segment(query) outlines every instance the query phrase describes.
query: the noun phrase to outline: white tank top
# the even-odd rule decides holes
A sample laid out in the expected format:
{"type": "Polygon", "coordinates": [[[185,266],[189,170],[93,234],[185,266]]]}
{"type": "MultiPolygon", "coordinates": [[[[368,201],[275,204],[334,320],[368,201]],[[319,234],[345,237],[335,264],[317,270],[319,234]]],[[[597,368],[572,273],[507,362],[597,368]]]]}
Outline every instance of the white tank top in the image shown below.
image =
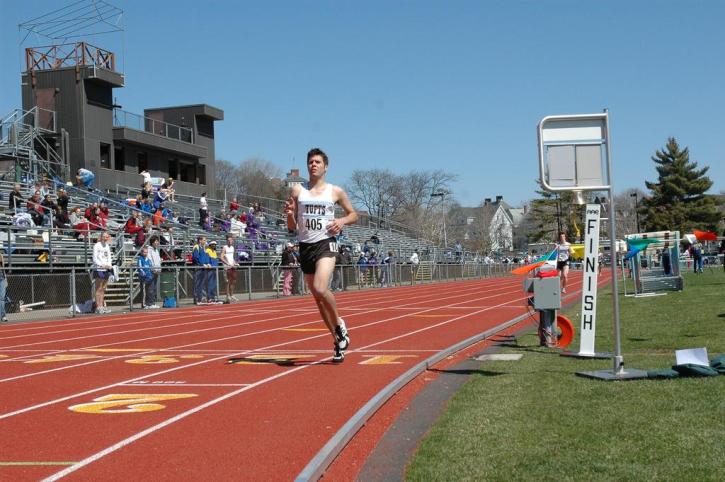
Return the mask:
{"type": "Polygon", "coordinates": [[[332,198],[333,185],[329,183],[320,195],[315,196],[308,190],[304,188],[300,191],[298,198],[297,225],[299,242],[308,243],[314,243],[331,237],[327,230],[327,226],[334,220],[334,214],[335,204],[332,198]]]}

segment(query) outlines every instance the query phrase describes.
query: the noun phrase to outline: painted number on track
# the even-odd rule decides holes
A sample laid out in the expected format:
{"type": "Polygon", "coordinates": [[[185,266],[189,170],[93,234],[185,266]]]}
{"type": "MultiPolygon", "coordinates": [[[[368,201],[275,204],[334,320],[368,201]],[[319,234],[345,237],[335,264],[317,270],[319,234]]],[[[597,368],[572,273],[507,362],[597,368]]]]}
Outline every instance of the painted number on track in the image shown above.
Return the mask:
{"type": "Polygon", "coordinates": [[[41,363],[59,362],[80,360],[98,358],[100,357],[97,355],[84,355],[61,354],[57,355],[53,355],[45,356],[43,358],[30,360],[23,362],[28,364],[41,363]]]}
{"type": "Polygon", "coordinates": [[[180,359],[198,359],[204,357],[201,355],[183,355],[179,356],[175,355],[144,355],[143,357],[127,360],[126,359],[126,363],[135,364],[162,364],[179,363],[180,359]]]}
{"type": "Polygon", "coordinates": [[[368,358],[358,364],[367,365],[380,365],[399,364],[403,363],[397,359],[404,358],[417,357],[414,355],[362,355],[368,358]]]}
{"type": "Polygon", "coordinates": [[[69,410],[80,413],[97,414],[140,413],[161,410],[166,406],[155,402],[196,397],[198,394],[110,394],[95,399],[91,402],[70,406],[69,410]]]}

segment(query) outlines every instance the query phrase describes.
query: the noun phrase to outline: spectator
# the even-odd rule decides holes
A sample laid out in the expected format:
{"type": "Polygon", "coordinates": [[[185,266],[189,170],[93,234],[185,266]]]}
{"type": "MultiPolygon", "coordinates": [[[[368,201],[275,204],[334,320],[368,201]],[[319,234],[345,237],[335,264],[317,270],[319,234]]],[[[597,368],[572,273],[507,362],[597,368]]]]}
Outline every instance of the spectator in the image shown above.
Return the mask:
{"type": "Polygon", "coordinates": [[[24,199],[20,191],[21,187],[20,184],[15,184],[13,189],[9,195],[9,209],[16,213],[21,206],[24,199]]]}
{"type": "Polygon", "coordinates": [[[200,225],[203,227],[207,217],[208,217],[208,204],[206,196],[207,194],[205,191],[201,196],[199,200],[199,211],[200,225]]]}
{"type": "Polygon", "coordinates": [[[303,295],[308,293],[304,278],[304,275],[301,269],[299,246],[300,245],[296,244],[293,249],[293,253],[295,257],[295,263],[297,267],[296,273],[295,284],[295,294],[299,294],[303,295]]]}
{"type": "Polygon", "coordinates": [[[416,277],[417,277],[420,260],[419,259],[418,251],[416,248],[413,253],[409,259],[409,261],[411,265],[411,273],[412,283],[415,283],[416,277]]]}
{"type": "Polygon", "coordinates": [[[7,296],[7,292],[8,284],[5,271],[5,262],[4,257],[2,252],[0,252],[0,322],[7,322],[8,320],[6,313],[7,296]]]}
{"type": "Polygon", "coordinates": [[[62,210],[60,206],[56,206],[55,211],[54,223],[53,224],[55,228],[62,230],[67,230],[71,228],[70,218],[66,212],[62,210]]]}
{"type": "Polygon", "coordinates": [[[150,301],[152,291],[154,290],[153,281],[152,263],[148,253],[148,248],[143,246],[137,260],[137,274],[142,287],[142,309],[150,309],[154,305],[150,301]]]}
{"type": "Polygon", "coordinates": [[[105,300],[105,291],[110,278],[113,273],[112,258],[111,249],[109,244],[111,237],[109,233],[105,231],[100,234],[98,242],[94,245],[93,252],[93,277],[95,285],[95,290],[96,313],[109,313],[111,310],[106,307],[105,300]]]}
{"type": "Polygon", "coordinates": [[[60,187],[58,191],[57,200],[57,205],[62,209],[64,213],[68,213],[68,205],[70,201],[70,198],[64,188],[60,187]]]}
{"type": "Polygon", "coordinates": [[[32,219],[34,224],[41,227],[43,219],[43,208],[41,204],[42,201],[40,195],[40,191],[35,191],[31,198],[28,200],[26,208],[32,219]]]}
{"type": "Polygon", "coordinates": [[[369,281],[370,285],[374,286],[377,284],[379,277],[379,270],[377,254],[375,250],[371,250],[369,256],[367,260],[368,269],[370,278],[369,281]]]}
{"type": "Polygon", "coordinates": [[[174,180],[171,176],[165,180],[165,181],[161,186],[160,190],[165,193],[165,198],[169,199],[170,202],[174,202],[174,196],[175,192],[174,185],[174,180]]]}
{"type": "Polygon", "coordinates": [[[235,199],[234,197],[230,203],[229,210],[229,211],[233,213],[236,213],[240,208],[241,207],[237,200],[236,196],[235,199]]]}
{"type": "Polygon", "coordinates": [[[703,253],[702,255],[703,248],[702,244],[698,241],[697,241],[691,245],[689,249],[690,255],[692,256],[694,263],[694,273],[703,273],[703,253]]]}
{"type": "Polygon", "coordinates": [[[385,287],[392,282],[392,272],[395,261],[392,251],[388,251],[387,256],[383,259],[382,263],[381,276],[381,287],[385,287]]]}
{"type": "Polygon", "coordinates": [[[146,200],[150,198],[150,197],[153,192],[153,187],[150,181],[151,180],[149,180],[142,185],[141,194],[140,192],[141,198],[142,200],[146,200]]]}
{"type": "Polygon", "coordinates": [[[44,197],[52,193],[52,189],[47,180],[44,180],[42,184],[39,188],[40,194],[41,192],[41,197],[44,197]]]}
{"type": "Polygon", "coordinates": [[[197,238],[197,243],[192,250],[192,263],[195,267],[194,276],[194,303],[198,305],[208,301],[207,280],[207,272],[211,267],[211,261],[206,248],[206,237],[202,235],[197,238]]]}
{"type": "Polygon", "coordinates": [[[357,261],[358,269],[358,285],[361,286],[366,284],[367,278],[367,260],[365,252],[361,252],[359,257],[357,261]]]}
{"type": "Polygon", "coordinates": [[[151,182],[151,174],[146,170],[144,170],[139,173],[143,178],[142,185],[142,187],[145,187],[148,183],[150,186],[151,182]]]}
{"type": "Polygon", "coordinates": [[[156,303],[157,286],[158,280],[161,270],[161,259],[159,249],[160,240],[159,240],[158,236],[152,236],[149,243],[148,251],[148,255],[151,261],[152,275],[152,289],[146,304],[152,309],[156,309],[160,307],[156,303]]]}
{"type": "Polygon", "coordinates": [[[245,228],[248,221],[248,216],[246,211],[243,211],[239,217],[239,219],[244,225],[245,223],[245,228]]]}
{"type": "Polygon", "coordinates": [[[87,235],[90,228],[89,221],[82,215],[80,207],[75,207],[70,215],[70,224],[75,232],[74,236],[77,238],[81,235],[87,235]]]}
{"type": "Polygon", "coordinates": [[[217,253],[217,240],[212,240],[207,247],[206,251],[209,257],[209,263],[211,268],[207,273],[207,295],[209,303],[218,303],[217,294],[217,271],[219,264],[217,253]]]}
{"type": "Polygon", "coordinates": [[[155,210],[159,208],[167,199],[168,195],[168,191],[167,191],[163,189],[159,189],[155,194],[153,205],[155,210]]]}
{"type": "Polygon", "coordinates": [[[137,247],[141,247],[145,242],[146,234],[141,215],[139,211],[133,210],[129,218],[124,225],[123,231],[134,238],[134,245],[137,247]]]}
{"type": "Polygon", "coordinates": [[[236,269],[238,265],[236,258],[236,250],[233,244],[234,238],[230,235],[226,237],[226,245],[222,247],[222,253],[221,260],[224,267],[224,271],[226,283],[226,298],[227,304],[238,300],[233,296],[233,291],[237,278],[237,273],[236,269]]]}
{"type": "Polygon", "coordinates": [[[76,179],[78,185],[86,188],[91,189],[95,178],[95,174],[91,171],[85,168],[81,168],[77,170],[76,179]]]}
{"type": "Polygon", "coordinates": [[[56,210],[57,205],[51,200],[50,194],[46,194],[43,199],[40,203],[43,209],[42,213],[43,215],[43,225],[49,226],[53,226],[52,219],[54,214],[56,210]]]}
{"type": "Polygon", "coordinates": [[[294,273],[297,268],[297,261],[294,255],[293,250],[294,245],[291,243],[287,243],[286,247],[282,254],[281,265],[284,271],[283,276],[283,296],[292,296],[292,285],[294,273]]]}

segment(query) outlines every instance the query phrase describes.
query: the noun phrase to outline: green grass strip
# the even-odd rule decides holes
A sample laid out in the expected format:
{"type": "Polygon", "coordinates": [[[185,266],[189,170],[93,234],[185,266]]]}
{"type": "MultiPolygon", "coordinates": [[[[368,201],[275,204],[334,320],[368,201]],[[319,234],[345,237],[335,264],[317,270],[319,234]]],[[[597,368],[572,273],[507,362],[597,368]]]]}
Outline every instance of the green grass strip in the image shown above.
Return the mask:
{"type": "MultiPolygon", "coordinates": [[[[547,480],[637,480],[725,480],[725,377],[607,382],[576,377],[573,373],[584,370],[611,369],[612,360],[583,360],[561,357],[552,350],[539,348],[536,334],[518,336],[517,342],[500,348],[502,353],[524,353],[520,361],[489,361],[481,363],[480,370],[452,399],[447,410],[422,442],[407,471],[407,479],[412,481],[547,480]]],[[[685,291],[649,298],[620,298],[622,337],[625,366],[647,370],[667,368],[674,364],[674,349],[706,347],[710,358],[725,351],[725,275],[719,270],[698,275],[686,274],[685,291]]],[[[596,351],[612,351],[611,290],[600,290],[598,309],[596,351]]],[[[579,329],[579,309],[577,305],[566,313],[579,329]]]]}

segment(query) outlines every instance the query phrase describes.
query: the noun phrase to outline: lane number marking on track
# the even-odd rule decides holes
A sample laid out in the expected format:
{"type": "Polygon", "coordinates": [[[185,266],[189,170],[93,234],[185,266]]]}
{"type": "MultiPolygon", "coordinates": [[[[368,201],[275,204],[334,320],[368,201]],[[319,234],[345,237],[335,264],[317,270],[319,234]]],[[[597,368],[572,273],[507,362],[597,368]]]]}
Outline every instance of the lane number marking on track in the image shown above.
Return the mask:
{"type": "Polygon", "coordinates": [[[130,364],[164,364],[179,363],[181,359],[200,359],[205,357],[201,355],[145,355],[141,357],[124,361],[130,364]]]}
{"type": "Polygon", "coordinates": [[[363,355],[363,357],[367,359],[359,363],[361,365],[382,365],[399,364],[404,363],[396,360],[403,358],[417,358],[416,355],[392,355],[363,355]]]}
{"type": "Polygon", "coordinates": [[[55,355],[48,355],[43,357],[39,359],[33,359],[22,362],[27,364],[44,363],[59,362],[68,361],[72,361],[88,359],[100,358],[100,356],[88,354],[86,355],[76,354],[78,355],[68,354],[59,354],[55,355]]]}
{"type": "Polygon", "coordinates": [[[167,406],[155,402],[170,400],[190,398],[198,396],[197,394],[110,394],[95,398],[92,402],[74,405],[68,407],[69,410],[80,413],[93,414],[111,414],[140,413],[161,410],[167,406]]]}

